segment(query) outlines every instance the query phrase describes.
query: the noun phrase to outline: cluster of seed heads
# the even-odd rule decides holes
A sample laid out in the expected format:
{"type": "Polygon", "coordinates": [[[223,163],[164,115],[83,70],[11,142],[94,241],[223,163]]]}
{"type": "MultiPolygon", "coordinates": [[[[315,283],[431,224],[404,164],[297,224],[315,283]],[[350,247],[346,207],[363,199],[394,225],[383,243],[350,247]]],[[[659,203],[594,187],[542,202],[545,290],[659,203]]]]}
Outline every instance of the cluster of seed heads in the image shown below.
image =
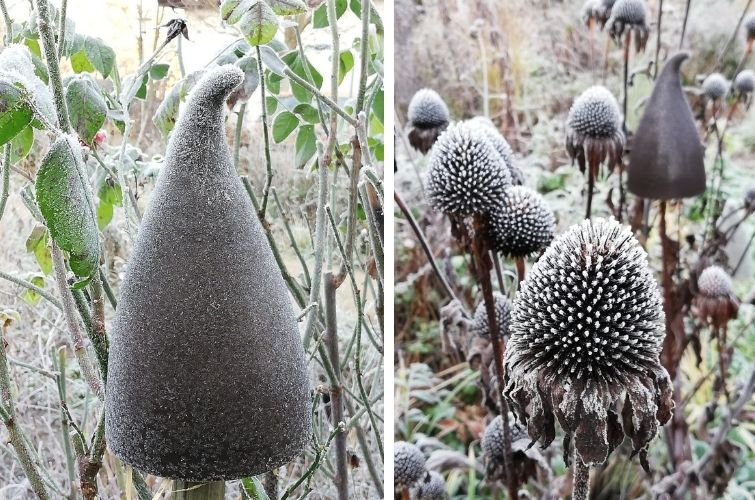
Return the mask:
{"type": "Polygon", "coordinates": [[[425,129],[439,127],[447,125],[449,121],[449,112],[445,103],[436,91],[428,88],[423,88],[415,93],[410,102],[408,109],[408,117],[412,125],[416,127],[425,129]]]}
{"type": "Polygon", "coordinates": [[[698,278],[698,287],[700,294],[710,298],[721,297],[729,297],[733,292],[732,280],[728,273],[722,268],[716,265],[712,265],[704,269],[698,278]]]}
{"type": "Polygon", "coordinates": [[[602,86],[594,86],[589,88],[576,98],[568,114],[566,126],[566,148],[572,160],[577,159],[580,164],[580,168],[584,170],[585,158],[597,154],[600,164],[609,158],[610,168],[620,159],[624,146],[625,138],[621,125],[621,115],[617,101],[611,92],[602,86]]]}
{"type": "Polygon", "coordinates": [[[649,32],[646,19],[647,15],[647,8],[644,0],[617,0],[613,5],[611,9],[610,17],[607,22],[609,33],[615,40],[619,41],[624,33],[629,30],[634,34],[637,52],[644,50],[648,38],[649,32]]]}
{"type": "Polygon", "coordinates": [[[428,471],[425,476],[416,486],[416,496],[418,500],[445,500],[447,497],[445,489],[445,482],[443,476],[437,472],[433,471],[428,471]]]}
{"type": "MultiPolygon", "coordinates": [[[[498,414],[485,429],[481,442],[481,447],[487,461],[498,463],[502,463],[504,456],[504,431],[503,427],[502,416],[498,414]]],[[[525,429],[516,425],[514,416],[509,413],[509,425],[511,432],[511,441],[512,443],[522,439],[529,441],[529,437],[525,429]]]]}
{"type": "Polygon", "coordinates": [[[729,90],[730,83],[721,73],[712,73],[703,80],[702,89],[704,94],[708,99],[717,100],[725,97],[729,90]]]}
{"type": "Polygon", "coordinates": [[[425,476],[426,472],[424,455],[416,446],[410,443],[402,441],[397,441],[394,446],[394,484],[399,489],[412,487],[425,476]]]}
{"type": "Polygon", "coordinates": [[[755,40],[755,12],[751,12],[746,18],[743,23],[747,40],[749,42],[755,40]]]}
{"type": "Polygon", "coordinates": [[[634,423],[623,431],[630,436],[646,465],[646,444],[655,436],[657,421],[666,422],[671,414],[670,382],[658,359],[665,333],[663,311],[658,287],[648,267],[645,253],[629,230],[613,220],[598,219],[573,226],[554,241],[532,268],[515,299],[505,360],[507,383],[505,393],[528,419],[529,432],[533,439],[543,438],[546,446],[556,434],[543,423],[553,419],[553,408],[567,436],[576,431],[575,445],[584,463],[601,463],[617,444],[611,440],[621,430],[617,420],[612,418],[613,406],[625,394],[631,401],[634,423]]]}
{"type": "MultiPolygon", "coordinates": [[[[508,336],[510,317],[512,307],[511,301],[507,297],[500,293],[494,291],[495,316],[497,328],[501,336],[508,336]]],[[[483,337],[490,337],[490,330],[485,302],[481,301],[476,307],[471,329],[474,334],[483,337]]]]}
{"type": "Polygon", "coordinates": [[[489,233],[492,247],[506,256],[515,257],[526,257],[538,252],[545,248],[553,239],[555,228],[555,216],[543,198],[533,190],[523,186],[512,186],[504,192],[503,202],[498,209],[489,214],[489,233]]]}
{"type": "Polygon", "coordinates": [[[426,190],[427,197],[434,208],[446,214],[464,216],[487,213],[500,205],[505,187],[511,185],[511,176],[503,160],[485,137],[479,133],[479,126],[471,125],[467,123],[459,123],[450,126],[438,139],[432,150],[426,190]]]}

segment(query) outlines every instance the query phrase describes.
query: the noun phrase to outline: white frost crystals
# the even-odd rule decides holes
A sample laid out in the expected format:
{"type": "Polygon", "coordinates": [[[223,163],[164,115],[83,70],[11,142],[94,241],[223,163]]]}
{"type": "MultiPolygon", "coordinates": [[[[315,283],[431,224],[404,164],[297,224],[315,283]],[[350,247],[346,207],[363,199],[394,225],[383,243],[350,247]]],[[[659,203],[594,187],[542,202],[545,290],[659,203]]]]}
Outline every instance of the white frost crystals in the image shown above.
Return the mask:
{"type": "Polygon", "coordinates": [[[614,220],[595,219],[573,226],[556,240],[533,267],[515,299],[505,360],[506,382],[505,394],[514,404],[521,419],[526,420],[530,437],[546,446],[555,439],[554,414],[565,432],[564,452],[567,456],[571,441],[584,464],[601,464],[627,435],[647,470],[647,447],[661,425],[668,421],[673,409],[672,390],[669,376],[659,361],[665,330],[660,292],[647,264],[646,254],[628,229],[614,220]]]}

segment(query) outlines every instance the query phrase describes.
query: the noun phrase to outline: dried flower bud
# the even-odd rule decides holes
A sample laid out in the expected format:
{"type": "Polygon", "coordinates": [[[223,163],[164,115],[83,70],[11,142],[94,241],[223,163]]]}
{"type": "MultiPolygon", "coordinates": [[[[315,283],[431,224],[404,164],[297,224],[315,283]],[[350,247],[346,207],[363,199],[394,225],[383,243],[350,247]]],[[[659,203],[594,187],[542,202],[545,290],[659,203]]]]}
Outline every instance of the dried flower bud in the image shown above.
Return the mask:
{"type": "Polygon", "coordinates": [[[417,484],[416,497],[419,500],[445,500],[447,496],[445,489],[445,481],[443,477],[440,473],[433,471],[429,471],[422,480],[417,484]]]}
{"type": "Polygon", "coordinates": [[[647,14],[646,4],[644,0],[619,0],[614,3],[611,9],[610,17],[607,23],[610,35],[616,40],[620,42],[625,30],[630,30],[634,33],[636,48],[637,52],[643,51],[648,38],[649,32],[646,20],[647,14]]]}
{"type": "Polygon", "coordinates": [[[755,40],[755,12],[748,14],[743,23],[745,31],[747,41],[751,42],[755,40]]]}
{"type": "Polygon", "coordinates": [[[693,299],[697,315],[702,322],[718,328],[722,327],[730,320],[736,317],[738,313],[739,302],[734,293],[731,277],[724,269],[716,265],[711,265],[704,269],[697,278],[698,295],[693,299]]]}
{"type": "MultiPolygon", "coordinates": [[[[508,336],[510,317],[512,306],[511,301],[505,296],[498,292],[494,292],[493,297],[494,297],[496,322],[498,330],[503,336],[508,336]]],[[[475,310],[471,331],[478,336],[483,337],[490,337],[490,330],[488,320],[487,311],[483,300],[477,306],[475,310]]]]}
{"type": "Polygon", "coordinates": [[[705,96],[712,100],[716,100],[725,96],[728,92],[730,84],[728,80],[720,73],[712,73],[706,77],[702,84],[702,89],[705,96]]]}
{"type": "Polygon", "coordinates": [[[658,361],[665,335],[664,316],[659,289],[647,265],[646,254],[628,228],[613,220],[596,219],[573,226],[554,241],[530,271],[515,300],[505,360],[506,384],[505,392],[526,422],[531,438],[547,446],[555,438],[554,413],[565,433],[564,454],[568,457],[568,443],[572,438],[579,456],[585,464],[601,464],[626,435],[632,439],[635,453],[639,452],[642,465],[648,470],[647,447],[656,434],[658,425],[668,421],[673,410],[672,389],[668,374],[658,361]],[[617,405],[622,407],[623,429],[619,419],[617,405]]]}
{"type": "Polygon", "coordinates": [[[716,265],[712,265],[703,270],[698,279],[698,288],[700,293],[708,297],[721,297],[730,295],[733,291],[732,280],[728,273],[722,268],[716,265]]]}
{"type": "Polygon", "coordinates": [[[755,72],[752,70],[742,70],[736,77],[734,81],[734,88],[739,95],[745,96],[753,93],[755,89],[755,72]]]}
{"type": "Polygon", "coordinates": [[[569,112],[566,125],[566,148],[572,160],[577,159],[581,170],[585,171],[585,158],[597,153],[600,164],[609,158],[609,168],[613,167],[621,157],[623,150],[625,139],[621,126],[621,116],[616,98],[603,86],[594,86],[589,88],[576,98],[569,112]]]}
{"type": "Polygon", "coordinates": [[[410,488],[423,478],[426,472],[424,455],[415,445],[403,441],[395,442],[394,449],[394,483],[397,488],[410,488]]]}
{"type": "MultiPolygon", "coordinates": [[[[498,414],[485,429],[481,442],[481,447],[487,461],[503,463],[504,451],[504,433],[502,421],[502,416],[498,414]]],[[[531,441],[525,429],[517,426],[513,415],[509,413],[509,425],[512,435],[511,437],[512,443],[521,440],[531,441]]]]}
{"type": "Polygon", "coordinates": [[[555,229],[555,216],[543,198],[536,192],[526,187],[520,186],[513,186],[505,190],[503,202],[497,209],[490,212],[489,217],[489,233],[492,247],[506,256],[519,257],[525,257],[541,251],[552,241],[555,229]]]}
{"type": "Polygon", "coordinates": [[[426,190],[427,197],[434,208],[446,214],[466,216],[476,214],[483,214],[500,205],[505,187],[511,184],[510,174],[503,161],[484,136],[479,133],[479,127],[462,123],[451,126],[440,136],[436,145],[432,150],[426,190]]]}
{"type": "Polygon", "coordinates": [[[416,92],[410,102],[408,109],[408,116],[411,128],[408,138],[411,146],[425,154],[430,150],[442,132],[447,128],[449,121],[449,112],[445,103],[436,91],[428,88],[423,88],[416,92]]]}

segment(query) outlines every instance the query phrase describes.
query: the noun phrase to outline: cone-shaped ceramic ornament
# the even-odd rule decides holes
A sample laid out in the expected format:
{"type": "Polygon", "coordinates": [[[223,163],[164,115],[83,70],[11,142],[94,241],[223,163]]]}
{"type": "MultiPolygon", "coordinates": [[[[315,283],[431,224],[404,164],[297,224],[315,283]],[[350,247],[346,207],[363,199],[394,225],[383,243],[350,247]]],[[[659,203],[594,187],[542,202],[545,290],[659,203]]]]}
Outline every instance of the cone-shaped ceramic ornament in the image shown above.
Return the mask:
{"type": "Polygon", "coordinates": [[[679,74],[681,63],[690,56],[688,52],[677,52],[669,58],[656,82],[632,142],[628,173],[628,190],[634,194],[645,198],[665,200],[690,197],[702,193],[706,188],[705,171],[703,157],[704,150],[696,128],[693,115],[682,89],[679,74]]]}
{"type": "Polygon", "coordinates": [[[123,283],[111,340],[106,397],[106,438],[110,449],[127,464],[154,475],[196,481],[225,480],[260,474],[289,462],[305,448],[310,432],[310,396],[303,348],[289,296],[257,217],[232,164],[224,129],[224,102],[231,91],[241,83],[244,73],[230,65],[210,71],[195,87],[170,139],[164,164],[141,225],[123,283]]]}

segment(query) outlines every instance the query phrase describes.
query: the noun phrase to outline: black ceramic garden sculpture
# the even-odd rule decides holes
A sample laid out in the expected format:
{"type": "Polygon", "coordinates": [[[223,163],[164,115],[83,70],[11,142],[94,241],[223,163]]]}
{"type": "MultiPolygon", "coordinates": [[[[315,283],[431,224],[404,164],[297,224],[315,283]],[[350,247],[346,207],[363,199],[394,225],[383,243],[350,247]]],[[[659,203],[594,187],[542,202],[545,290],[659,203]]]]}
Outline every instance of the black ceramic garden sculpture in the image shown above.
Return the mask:
{"type": "Polygon", "coordinates": [[[110,450],[126,463],[153,475],[195,481],[225,480],[260,474],[289,462],[304,449],[310,434],[310,395],[303,348],[289,296],[259,222],[231,160],[224,129],[225,98],[244,80],[242,71],[232,66],[223,66],[209,72],[194,88],[169,142],[166,159],[144,217],[122,287],[111,342],[106,397],[106,437],[110,450]]]}
{"type": "Polygon", "coordinates": [[[679,76],[680,65],[690,55],[686,52],[677,52],[669,58],[656,82],[632,142],[628,174],[628,190],[634,194],[645,198],[665,200],[690,197],[700,194],[705,190],[706,182],[703,158],[704,149],[699,137],[692,112],[683,92],[679,76]]]}

